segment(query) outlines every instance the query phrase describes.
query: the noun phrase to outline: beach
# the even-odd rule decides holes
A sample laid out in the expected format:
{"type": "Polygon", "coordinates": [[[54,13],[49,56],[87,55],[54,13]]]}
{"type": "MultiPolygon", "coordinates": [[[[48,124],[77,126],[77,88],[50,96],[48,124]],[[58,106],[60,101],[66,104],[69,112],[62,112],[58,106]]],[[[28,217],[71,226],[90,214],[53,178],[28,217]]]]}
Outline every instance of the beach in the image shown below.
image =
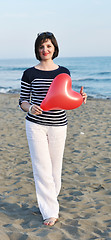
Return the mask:
{"type": "Polygon", "coordinates": [[[25,113],[21,111],[18,105],[19,94],[0,94],[0,115],[1,119],[0,128],[1,135],[0,140],[0,210],[0,239],[3,240],[57,240],[77,240],[102,239],[111,240],[111,109],[111,100],[97,99],[88,99],[87,103],[74,110],[67,111],[68,123],[68,130],[63,162],[62,181],[62,188],[58,199],[60,204],[60,217],[58,222],[53,227],[45,226],[44,227],[41,215],[39,211],[36,198],[34,182],[30,157],[25,130],[25,113]]]}

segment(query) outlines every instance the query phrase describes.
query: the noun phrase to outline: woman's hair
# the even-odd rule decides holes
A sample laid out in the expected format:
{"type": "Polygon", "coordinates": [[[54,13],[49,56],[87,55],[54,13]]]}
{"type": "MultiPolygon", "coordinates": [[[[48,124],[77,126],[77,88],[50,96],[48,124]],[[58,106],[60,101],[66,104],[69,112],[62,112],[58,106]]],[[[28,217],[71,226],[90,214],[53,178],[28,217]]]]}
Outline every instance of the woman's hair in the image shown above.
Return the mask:
{"type": "Polygon", "coordinates": [[[55,49],[52,59],[56,58],[58,56],[59,50],[58,44],[56,39],[54,35],[52,34],[54,33],[48,32],[44,32],[40,34],[39,33],[35,41],[35,54],[37,59],[40,60],[41,60],[39,53],[39,49],[40,45],[46,41],[46,39],[50,39],[55,48],[55,49]]]}

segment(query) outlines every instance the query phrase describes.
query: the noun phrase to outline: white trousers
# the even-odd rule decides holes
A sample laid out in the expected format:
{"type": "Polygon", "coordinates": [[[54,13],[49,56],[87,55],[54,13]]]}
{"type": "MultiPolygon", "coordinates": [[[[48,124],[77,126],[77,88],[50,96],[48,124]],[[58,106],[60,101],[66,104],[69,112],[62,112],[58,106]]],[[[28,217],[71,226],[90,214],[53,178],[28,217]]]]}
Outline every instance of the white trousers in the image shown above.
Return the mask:
{"type": "Polygon", "coordinates": [[[42,215],[43,219],[46,219],[52,217],[58,218],[59,210],[59,204],[57,198],[61,188],[61,180],[62,162],[64,150],[66,135],[67,130],[67,126],[60,126],[56,127],[52,126],[46,126],[37,124],[26,120],[26,131],[28,142],[31,157],[32,163],[33,172],[35,184],[36,192],[37,199],[39,208],[42,215]]]}

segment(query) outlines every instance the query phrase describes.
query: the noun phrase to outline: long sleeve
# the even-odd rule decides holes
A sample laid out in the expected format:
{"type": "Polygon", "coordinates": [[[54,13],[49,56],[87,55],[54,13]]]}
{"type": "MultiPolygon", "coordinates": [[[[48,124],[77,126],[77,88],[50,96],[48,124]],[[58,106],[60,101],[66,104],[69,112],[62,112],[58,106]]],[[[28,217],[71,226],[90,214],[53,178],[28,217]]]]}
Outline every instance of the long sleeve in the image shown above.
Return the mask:
{"type": "Polygon", "coordinates": [[[28,79],[26,75],[26,72],[24,72],[21,80],[21,90],[20,94],[19,105],[23,104],[21,103],[24,102],[30,102],[31,89],[31,85],[28,81],[28,79]]]}

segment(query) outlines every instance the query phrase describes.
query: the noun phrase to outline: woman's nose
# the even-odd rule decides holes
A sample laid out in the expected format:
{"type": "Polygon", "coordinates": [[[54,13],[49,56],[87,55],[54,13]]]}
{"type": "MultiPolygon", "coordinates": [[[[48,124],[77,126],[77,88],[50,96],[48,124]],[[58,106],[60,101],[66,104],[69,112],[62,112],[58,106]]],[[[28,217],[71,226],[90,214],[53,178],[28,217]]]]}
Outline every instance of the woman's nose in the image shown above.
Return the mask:
{"type": "Polygon", "coordinates": [[[47,47],[45,45],[43,48],[44,53],[47,49],[47,47]]]}

